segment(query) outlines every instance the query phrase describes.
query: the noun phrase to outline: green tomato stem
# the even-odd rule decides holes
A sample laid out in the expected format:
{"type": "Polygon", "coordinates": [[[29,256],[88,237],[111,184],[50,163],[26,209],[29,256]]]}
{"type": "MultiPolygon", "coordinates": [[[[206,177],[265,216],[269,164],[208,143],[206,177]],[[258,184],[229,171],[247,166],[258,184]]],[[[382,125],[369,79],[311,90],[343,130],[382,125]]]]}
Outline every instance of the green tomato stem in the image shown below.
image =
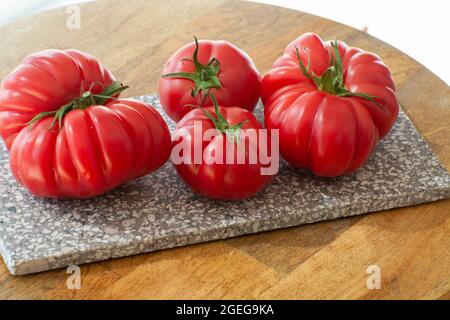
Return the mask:
{"type": "Polygon", "coordinates": [[[194,73],[182,72],[178,72],[166,74],[161,75],[162,78],[180,78],[189,80],[194,82],[194,87],[191,92],[191,96],[195,97],[200,94],[204,95],[203,96],[202,103],[208,95],[211,88],[220,89],[222,86],[219,80],[218,75],[220,71],[220,62],[216,58],[212,58],[206,65],[203,65],[199,62],[198,57],[199,47],[197,38],[194,35],[195,44],[195,48],[192,59],[185,58],[180,61],[188,61],[194,63],[195,69],[194,73]]]}
{"type": "Polygon", "coordinates": [[[84,109],[92,105],[104,105],[108,99],[115,99],[114,96],[127,89],[129,87],[123,85],[119,82],[115,81],[104,89],[100,94],[94,94],[90,91],[92,88],[88,91],[83,92],[79,98],[72,100],[58,109],[54,111],[42,112],[38,114],[29,121],[26,125],[31,129],[34,124],[38,121],[46,117],[54,116],[49,128],[52,129],[57,121],[59,130],[62,126],[63,117],[72,110],[77,109],[84,109]]]}
{"type": "Polygon", "coordinates": [[[204,108],[200,106],[198,106],[209,119],[213,122],[216,129],[220,132],[226,134],[227,138],[230,135],[237,144],[239,141],[239,134],[242,127],[248,120],[243,121],[233,125],[230,125],[228,121],[224,118],[219,109],[217,101],[213,93],[208,93],[213,103],[216,116],[215,116],[210,112],[204,108]]]}
{"type": "Polygon", "coordinates": [[[385,107],[376,100],[381,100],[383,99],[364,93],[356,92],[352,92],[346,89],[344,82],[343,67],[342,59],[338,49],[338,43],[336,39],[331,45],[332,45],[334,56],[332,56],[329,67],[325,70],[321,76],[317,76],[310,68],[310,56],[308,52],[308,62],[306,67],[301,60],[299,49],[295,46],[296,54],[300,68],[300,70],[304,76],[314,82],[317,89],[341,97],[358,97],[372,102],[381,108],[385,107]]]}

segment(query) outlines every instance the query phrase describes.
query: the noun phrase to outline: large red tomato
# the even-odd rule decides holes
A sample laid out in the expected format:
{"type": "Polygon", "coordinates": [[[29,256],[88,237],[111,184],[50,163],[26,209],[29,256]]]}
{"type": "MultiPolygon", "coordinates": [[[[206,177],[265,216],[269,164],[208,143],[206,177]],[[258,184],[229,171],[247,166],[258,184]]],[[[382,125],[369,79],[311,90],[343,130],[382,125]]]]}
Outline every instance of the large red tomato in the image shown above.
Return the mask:
{"type": "Polygon", "coordinates": [[[263,160],[261,154],[271,156],[270,137],[262,138],[259,134],[260,130],[264,130],[259,122],[251,112],[242,108],[234,107],[226,107],[218,106],[215,102],[215,107],[209,107],[202,109],[197,108],[191,111],[181,119],[173,135],[173,145],[172,160],[180,176],[194,191],[211,198],[226,200],[235,200],[247,198],[254,195],[268,184],[275,174],[278,167],[278,157],[273,161],[277,161],[277,163],[270,163],[269,159],[263,160]],[[208,130],[213,131],[212,135],[208,137],[208,130]],[[200,151],[196,160],[196,150],[200,151]],[[270,168],[276,168],[273,172],[270,168]],[[239,150],[244,150],[241,154],[239,150]]]}
{"type": "Polygon", "coordinates": [[[10,151],[10,164],[12,172],[19,182],[37,196],[50,197],[89,197],[101,194],[117,186],[130,179],[152,172],[165,163],[170,154],[171,143],[169,130],[159,113],[150,106],[140,101],[114,98],[126,88],[116,81],[110,72],[106,69],[91,55],[74,50],[46,50],[27,57],[22,64],[3,80],[0,91],[0,133],[10,151]]]}
{"type": "Polygon", "coordinates": [[[297,167],[308,168],[318,176],[337,176],[355,171],[367,160],[379,140],[387,134],[397,118],[399,107],[390,70],[377,55],[349,46],[342,42],[335,41],[323,42],[316,34],[307,33],[290,43],[281,57],[277,59],[271,69],[263,78],[261,88],[261,95],[265,108],[265,124],[268,129],[279,129],[281,154],[288,162],[297,167]]]}
{"type": "Polygon", "coordinates": [[[162,77],[159,81],[159,91],[161,103],[169,117],[177,122],[187,113],[191,110],[193,105],[213,106],[208,93],[213,93],[221,106],[239,106],[253,112],[258,101],[260,93],[260,75],[253,62],[245,52],[226,41],[217,41],[203,40],[195,41],[186,45],[173,54],[169,59],[164,68],[162,77]]]}

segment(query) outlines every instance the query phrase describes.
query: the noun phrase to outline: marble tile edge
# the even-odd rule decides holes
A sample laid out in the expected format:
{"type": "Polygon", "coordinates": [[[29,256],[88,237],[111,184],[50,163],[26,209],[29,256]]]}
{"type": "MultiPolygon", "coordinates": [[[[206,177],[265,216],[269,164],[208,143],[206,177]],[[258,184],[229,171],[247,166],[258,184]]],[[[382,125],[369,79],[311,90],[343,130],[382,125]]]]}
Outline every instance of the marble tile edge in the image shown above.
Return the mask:
{"type": "MultiPolygon", "coordinates": [[[[395,200],[386,200],[386,198],[374,198],[366,204],[372,208],[370,211],[364,210],[350,211],[349,208],[354,210],[355,202],[336,207],[329,207],[326,211],[331,211],[344,210],[339,217],[321,217],[308,221],[299,221],[299,217],[292,217],[281,222],[275,218],[276,225],[269,219],[258,220],[257,228],[255,228],[254,221],[248,221],[244,223],[237,224],[231,224],[206,230],[199,234],[194,232],[186,234],[180,234],[174,233],[161,236],[148,243],[141,249],[135,250],[136,246],[143,242],[130,241],[118,247],[117,244],[112,244],[106,248],[100,250],[106,254],[99,258],[86,258],[85,254],[94,254],[100,251],[96,248],[86,250],[80,258],[76,259],[71,259],[72,254],[64,254],[55,259],[58,263],[52,264],[48,262],[48,258],[43,257],[33,260],[23,261],[14,261],[13,257],[9,257],[6,262],[9,270],[13,275],[23,275],[63,268],[73,264],[78,265],[108,260],[109,259],[140,254],[205,242],[219,240],[256,233],[309,224],[324,221],[330,221],[338,219],[372,213],[392,209],[427,203],[450,198],[450,185],[449,187],[438,190],[433,194],[427,195],[420,199],[407,199],[410,197],[414,197],[414,193],[407,193],[399,197],[395,197],[395,200]],[[131,250],[130,254],[124,255],[120,252],[122,250],[131,250]],[[345,212],[346,208],[349,212],[345,212]]],[[[4,249],[0,245],[0,250],[4,249]]]]}

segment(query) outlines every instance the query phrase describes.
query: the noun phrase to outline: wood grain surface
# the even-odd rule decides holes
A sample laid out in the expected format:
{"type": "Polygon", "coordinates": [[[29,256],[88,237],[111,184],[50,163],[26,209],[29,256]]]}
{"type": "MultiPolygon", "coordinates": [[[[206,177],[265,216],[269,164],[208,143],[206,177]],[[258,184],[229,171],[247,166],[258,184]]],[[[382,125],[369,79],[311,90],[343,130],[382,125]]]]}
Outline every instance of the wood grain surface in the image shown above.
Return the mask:
{"type": "MultiPolygon", "coordinates": [[[[69,290],[66,286],[67,275],[65,270],[50,271],[34,275],[13,277],[0,261],[0,298],[63,299],[158,298],[284,298],[289,299],[316,298],[395,299],[399,298],[450,299],[450,199],[423,205],[241,237],[90,264],[81,266],[82,286],[80,290],[69,290]],[[366,285],[367,267],[375,264],[381,268],[381,290],[369,290],[366,285]]],[[[382,57],[393,73],[401,104],[448,170],[450,165],[450,91],[448,86],[423,66],[393,47],[364,33],[344,25],[308,14],[271,6],[239,1],[178,1],[172,0],[150,1],[126,1],[110,0],[81,4],[81,30],[70,30],[65,26],[69,13],[63,8],[39,14],[0,28],[0,78],[6,76],[26,55],[48,48],[75,48],[89,52],[98,57],[122,81],[132,88],[126,93],[131,96],[155,92],[158,77],[168,57],[178,48],[191,40],[194,34],[200,38],[227,39],[248,52],[262,73],[266,72],[290,41],[307,31],[312,31],[327,39],[339,38],[351,45],[375,52],[382,57]]]]}

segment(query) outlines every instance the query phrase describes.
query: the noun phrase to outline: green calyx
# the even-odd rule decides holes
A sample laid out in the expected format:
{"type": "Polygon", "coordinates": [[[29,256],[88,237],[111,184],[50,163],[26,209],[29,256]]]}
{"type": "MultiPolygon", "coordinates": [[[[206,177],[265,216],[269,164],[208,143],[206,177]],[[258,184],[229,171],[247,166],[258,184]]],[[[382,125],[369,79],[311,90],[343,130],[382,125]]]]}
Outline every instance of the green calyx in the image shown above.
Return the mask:
{"type": "Polygon", "coordinates": [[[227,137],[232,139],[238,143],[239,141],[239,137],[240,131],[242,127],[248,120],[243,121],[233,125],[230,125],[226,119],[224,118],[219,109],[218,104],[214,95],[210,92],[210,97],[213,102],[216,115],[216,117],[211,113],[207,110],[200,106],[199,107],[203,112],[214,124],[216,129],[221,133],[225,133],[227,137]]]}
{"type": "Polygon", "coordinates": [[[198,60],[198,55],[199,47],[197,38],[194,36],[195,43],[196,47],[192,59],[184,59],[181,61],[189,61],[194,63],[195,68],[195,72],[191,73],[185,72],[181,72],[165,74],[161,74],[162,78],[181,78],[190,80],[194,82],[194,87],[192,90],[191,94],[194,98],[201,92],[203,96],[203,100],[207,97],[211,88],[221,88],[221,84],[219,80],[218,76],[220,69],[220,62],[216,58],[212,58],[206,65],[202,65],[198,60]]]}
{"type": "Polygon", "coordinates": [[[72,100],[58,109],[58,110],[46,112],[42,112],[38,114],[32,119],[27,123],[31,130],[33,124],[43,118],[53,116],[53,120],[49,128],[50,130],[58,121],[58,128],[60,129],[62,126],[62,121],[65,115],[72,110],[77,109],[84,109],[90,106],[95,105],[104,105],[108,99],[114,99],[114,95],[115,95],[127,89],[129,87],[123,85],[119,82],[115,81],[104,89],[100,94],[93,94],[91,91],[93,86],[98,83],[93,83],[90,89],[81,94],[79,98],[72,100]]]}
{"type": "Polygon", "coordinates": [[[368,94],[356,92],[352,92],[346,89],[344,84],[343,67],[342,59],[339,52],[337,39],[332,44],[334,54],[331,58],[330,65],[319,78],[310,68],[310,57],[308,53],[308,62],[306,67],[301,60],[299,51],[297,47],[295,48],[297,57],[301,71],[308,79],[312,80],[319,90],[341,97],[358,97],[373,102],[379,107],[384,107],[375,99],[381,99],[368,94]]]}

